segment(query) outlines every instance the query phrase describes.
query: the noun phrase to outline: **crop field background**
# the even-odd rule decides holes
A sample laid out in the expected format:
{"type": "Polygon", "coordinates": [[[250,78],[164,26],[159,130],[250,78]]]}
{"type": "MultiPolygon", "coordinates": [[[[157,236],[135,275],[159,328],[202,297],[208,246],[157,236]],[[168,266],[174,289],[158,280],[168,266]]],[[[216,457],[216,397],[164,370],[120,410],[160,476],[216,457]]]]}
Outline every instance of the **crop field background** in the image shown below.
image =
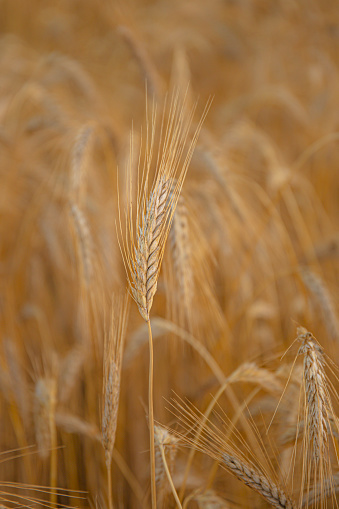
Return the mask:
{"type": "Polygon", "coordinates": [[[338,402],[339,326],[339,7],[338,0],[0,0],[0,508],[116,508],[203,509],[339,507],[339,406],[338,402]]]}

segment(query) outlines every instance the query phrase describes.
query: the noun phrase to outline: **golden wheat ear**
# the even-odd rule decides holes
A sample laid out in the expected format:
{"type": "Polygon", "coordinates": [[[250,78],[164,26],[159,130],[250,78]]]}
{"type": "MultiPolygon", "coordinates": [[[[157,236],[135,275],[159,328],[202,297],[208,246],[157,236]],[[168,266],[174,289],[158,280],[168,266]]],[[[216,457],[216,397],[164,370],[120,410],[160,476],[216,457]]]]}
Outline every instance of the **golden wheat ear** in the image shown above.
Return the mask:
{"type": "Polygon", "coordinates": [[[334,465],[338,466],[337,446],[335,436],[339,431],[338,424],[333,405],[331,395],[337,400],[338,396],[334,387],[326,374],[325,366],[329,367],[324,351],[311,332],[300,326],[297,331],[297,339],[302,343],[297,354],[303,355],[303,419],[302,423],[303,443],[302,486],[301,496],[305,487],[304,501],[308,502],[308,498],[317,500],[330,491],[334,498],[333,470],[334,465]],[[329,491],[328,486],[332,487],[329,491]]]}
{"type": "Polygon", "coordinates": [[[126,179],[128,201],[128,205],[124,213],[119,209],[120,246],[130,288],[131,293],[144,320],[148,322],[153,301],[157,288],[157,284],[166,242],[180,193],[204,119],[210,106],[210,100],[207,104],[190,142],[188,142],[195,107],[187,119],[184,115],[184,111],[179,100],[179,95],[175,95],[172,99],[168,108],[164,105],[164,111],[158,134],[155,107],[153,107],[150,124],[146,128],[147,135],[143,161],[139,158],[137,193],[137,199],[134,208],[132,202],[133,189],[131,189],[132,175],[126,179]],[[156,138],[159,140],[156,157],[154,147],[156,138]],[[153,176],[151,187],[149,184],[151,180],[151,172],[153,176]],[[124,215],[124,225],[122,219],[124,215]]]}

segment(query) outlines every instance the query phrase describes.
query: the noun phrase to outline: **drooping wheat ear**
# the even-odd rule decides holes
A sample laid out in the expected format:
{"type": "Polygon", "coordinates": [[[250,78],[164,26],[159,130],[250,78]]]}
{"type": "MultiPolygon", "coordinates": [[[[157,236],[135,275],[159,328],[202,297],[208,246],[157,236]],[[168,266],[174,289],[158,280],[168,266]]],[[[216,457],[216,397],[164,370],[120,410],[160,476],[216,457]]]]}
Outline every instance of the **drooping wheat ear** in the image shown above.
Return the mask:
{"type": "Polygon", "coordinates": [[[124,299],[120,298],[115,300],[112,307],[112,313],[110,329],[109,333],[105,340],[104,355],[103,399],[102,422],[102,442],[105,452],[107,469],[109,470],[111,466],[112,456],[115,441],[120,391],[120,386],[121,370],[124,340],[126,332],[128,308],[128,295],[124,299]]]}
{"type": "Polygon", "coordinates": [[[291,499],[287,495],[284,490],[265,475],[261,473],[252,466],[248,465],[240,459],[227,453],[223,453],[222,458],[222,465],[244,483],[248,486],[256,491],[274,507],[281,509],[292,509],[296,507],[291,499]]]}
{"type": "Polygon", "coordinates": [[[79,206],[74,201],[69,203],[71,217],[75,228],[77,244],[78,245],[79,257],[84,275],[85,282],[88,286],[91,281],[93,273],[93,251],[94,251],[91,233],[86,216],[79,206]]]}
{"type": "Polygon", "coordinates": [[[324,367],[324,361],[323,352],[320,346],[316,341],[312,334],[302,327],[297,330],[298,334],[298,338],[302,343],[298,353],[304,355],[304,370],[303,375],[305,395],[305,424],[304,424],[306,444],[307,450],[312,451],[312,457],[315,462],[322,460],[327,456],[326,452],[328,447],[328,428],[327,424],[331,414],[331,407],[330,398],[327,389],[324,367]]]}
{"type": "Polygon", "coordinates": [[[36,440],[39,454],[41,458],[46,459],[49,455],[53,446],[53,438],[55,426],[56,386],[56,381],[51,378],[39,378],[35,386],[34,411],[34,419],[36,440]]]}
{"type": "Polygon", "coordinates": [[[334,340],[339,340],[339,323],[332,297],[329,291],[321,277],[305,267],[303,267],[300,271],[304,283],[311,293],[316,301],[323,315],[325,325],[329,335],[334,340]]]}
{"type": "Polygon", "coordinates": [[[177,453],[178,443],[178,438],[169,432],[168,430],[161,426],[155,424],[155,470],[157,490],[158,495],[157,500],[160,507],[165,503],[165,499],[168,492],[168,488],[169,486],[163,458],[163,454],[165,457],[169,473],[172,475],[176,453],[177,453]]]}

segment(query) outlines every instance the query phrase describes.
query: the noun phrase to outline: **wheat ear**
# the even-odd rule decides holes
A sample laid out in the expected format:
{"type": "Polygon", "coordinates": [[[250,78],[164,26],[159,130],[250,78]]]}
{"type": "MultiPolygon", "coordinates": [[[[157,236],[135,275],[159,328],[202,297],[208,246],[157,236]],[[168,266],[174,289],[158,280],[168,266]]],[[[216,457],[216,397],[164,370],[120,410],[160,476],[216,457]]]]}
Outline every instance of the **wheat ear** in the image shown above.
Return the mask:
{"type": "Polygon", "coordinates": [[[105,342],[104,357],[103,405],[102,420],[102,442],[105,452],[108,481],[109,501],[109,508],[113,508],[112,492],[111,471],[112,456],[116,435],[120,390],[121,369],[123,352],[123,347],[126,330],[128,306],[128,295],[124,300],[118,299],[113,303],[110,330],[105,342]]]}
{"type": "Polygon", "coordinates": [[[149,315],[153,300],[157,287],[157,283],[161,260],[161,248],[160,244],[162,231],[165,226],[166,216],[166,205],[169,187],[165,176],[162,176],[151,195],[148,202],[142,226],[139,230],[139,234],[137,238],[137,245],[135,255],[135,264],[133,268],[133,277],[135,284],[131,288],[132,294],[137,304],[142,317],[147,321],[149,320],[149,315]]]}
{"type": "Polygon", "coordinates": [[[190,331],[192,326],[191,313],[191,307],[193,295],[194,278],[193,277],[191,248],[188,218],[188,213],[184,197],[182,194],[179,198],[170,233],[170,242],[172,250],[173,262],[177,283],[177,287],[180,298],[180,304],[179,315],[181,319],[179,323],[183,324],[186,318],[190,331]]]}
{"type": "Polygon", "coordinates": [[[84,213],[78,205],[74,202],[70,202],[69,205],[70,214],[75,228],[76,238],[78,247],[79,255],[86,285],[89,286],[91,282],[93,274],[93,257],[94,251],[92,237],[87,219],[84,213]]]}
{"type": "Polygon", "coordinates": [[[271,506],[281,509],[291,509],[295,508],[295,505],[282,489],[266,476],[261,473],[252,466],[250,466],[238,458],[227,453],[223,453],[222,458],[222,465],[244,483],[251,488],[256,491],[271,504],[271,506]]]}
{"type": "Polygon", "coordinates": [[[312,451],[313,460],[317,462],[326,456],[326,447],[328,443],[327,423],[330,413],[328,394],[326,390],[326,382],[324,368],[324,360],[322,350],[310,332],[303,328],[298,327],[298,337],[303,343],[299,350],[299,354],[304,354],[304,371],[303,376],[304,380],[305,392],[306,413],[305,420],[305,435],[308,441],[308,446],[312,451]]]}
{"type": "Polygon", "coordinates": [[[119,203],[120,247],[129,283],[131,293],[138,306],[141,315],[147,323],[149,340],[149,380],[148,387],[151,481],[151,488],[152,508],[156,509],[155,454],[154,431],[153,376],[153,341],[150,320],[150,313],[156,289],[166,242],[178,199],[201,127],[209,106],[206,107],[191,142],[187,148],[187,139],[193,114],[186,120],[177,95],[171,102],[169,116],[166,126],[162,120],[160,138],[156,164],[156,172],[150,192],[149,189],[149,179],[152,163],[156,123],[155,109],[152,113],[151,130],[151,137],[147,124],[146,135],[146,152],[137,194],[136,217],[133,217],[132,200],[131,179],[126,180],[128,189],[126,195],[130,197],[125,217],[126,221],[125,234],[123,230],[119,203]],[[136,236],[133,226],[136,219],[136,236]]]}

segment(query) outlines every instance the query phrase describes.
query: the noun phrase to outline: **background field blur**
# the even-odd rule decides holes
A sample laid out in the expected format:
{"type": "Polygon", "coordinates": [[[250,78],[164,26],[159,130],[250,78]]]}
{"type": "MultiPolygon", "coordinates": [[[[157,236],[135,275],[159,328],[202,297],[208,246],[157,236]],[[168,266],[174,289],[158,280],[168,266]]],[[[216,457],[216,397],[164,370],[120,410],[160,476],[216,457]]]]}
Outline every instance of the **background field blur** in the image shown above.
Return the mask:
{"type": "MultiPolygon", "coordinates": [[[[117,239],[116,222],[118,218],[117,175],[123,184],[127,165],[137,169],[138,152],[145,139],[146,96],[150,105],[155,101],[161,116],[166,94],[178,93],[188,114],[197,101],[192,133],[209,98],[213,97],[186,179],[177,210],[177,229],[170,233],[151,316],[155,345],[155,419],[175,429],[177,420],[167,409],[172,395],[188,399],[203,413],[222,382],[218,373],[226,377],[246,361],[261,369],[257,377],[247,376],[232,385],[238,408],[245,402],[267,448],[276,476],[289,468],[293,443],[281,439],[291,413],[298,414],[302,361],[299,357],[270,431],[270,444],[265,431],[287,383],[299,346],[294,343],[283,361],[280,357],[294,341],[298,324],[310,329],[334,363],[339,363],[339,144],[339,9],[337,0],[195,0],[123,1],[97,0],[0,0],[0,491],[5,507],[42,507],[34,498],[44,499],[47,506],[107,507],[107,483],[104,451],[100,442],[102,402],[104,336],[109,329],[112,298],[126,289],[126,277],[117,239]],[[53,484],[62,490],[56,500],[48,493],[31,491],[22,484],[49,486],[53,484]],[[135,153],[130,158],[130,134],[133,123],[135,153]],[[83,490],[84,500],[76,499],[72,490],[83,490]]],[[[115,507],[149,507],[149,443],[146,411],[148,374],[147,330],[134,302],[130,303],[121,379],[121,392],[112,475],[115,507]]],[[[184,490],[188,508],[266,507],[266,502],[222,470],[214,470],[213,461],[197,453],[184,490]],[[202,498],[205,489],[216,498],[215,506],[202,498]]],[[[172,466],[173,482],[179,492],[189,451],[180,446],[172,466]]],[[[217,403],[226,420],[236,419],[237,406],[224,394],[217,403]]],[[[297,464],[286,482],[299,498],[300,469],[297,464]]],[[[158,507],[176,507],[171,493],[158,507]]]]}

